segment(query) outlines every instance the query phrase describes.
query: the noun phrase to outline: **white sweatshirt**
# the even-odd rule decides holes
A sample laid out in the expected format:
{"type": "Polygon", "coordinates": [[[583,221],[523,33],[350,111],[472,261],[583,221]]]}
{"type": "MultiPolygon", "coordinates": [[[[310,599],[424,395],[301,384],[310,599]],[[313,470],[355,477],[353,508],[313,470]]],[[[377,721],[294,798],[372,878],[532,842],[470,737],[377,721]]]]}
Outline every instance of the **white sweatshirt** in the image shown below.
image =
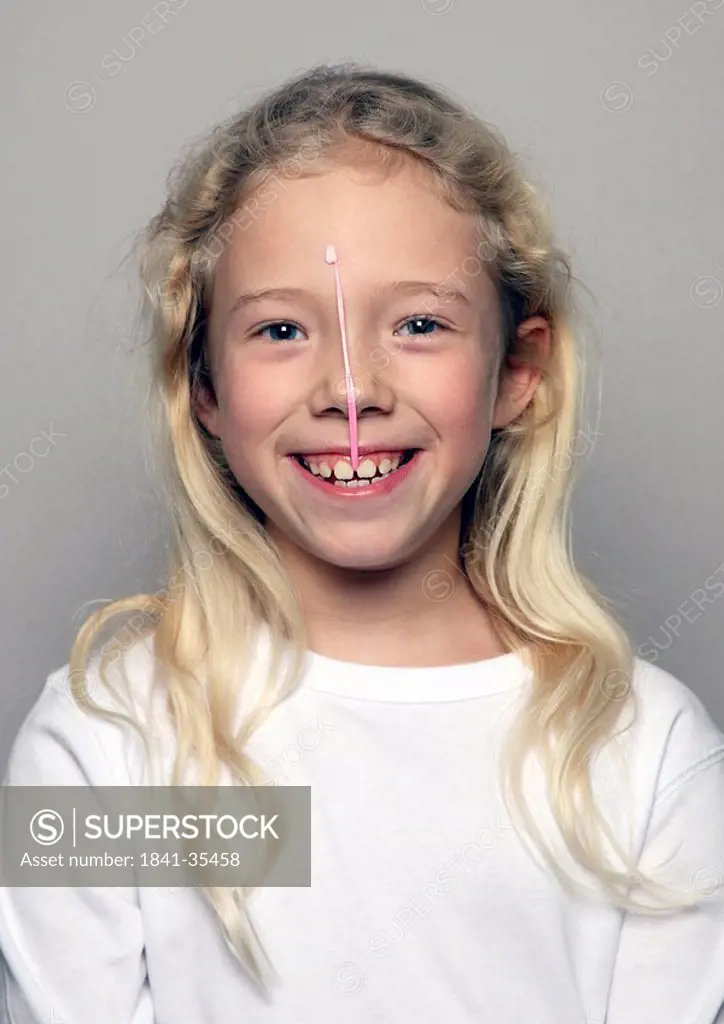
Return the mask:
{"type": "MultiPolygon", "coordinates": [[[[522,841],[499,795],[494,772],[504,722],[531,681],[516,653],[471,664],[423,668],[377,667],[341,662],[310,652],[302,687],[275,711],[252,740],[251,754],[279,784],[312,787],[312,887],[256,889],[252,897],[253,918],[282,981],[267,1004],[227,950],[214,914],[195,888],[0,888],[0,946],[7,990],[4,1020],[12,1024],[475,1024],[717,1024],[724,1021],[724,737],[694,693],[674,676],[637,658],[634,686],[640,705],[638,720],[618,741],[634,785],[625,791],[612,759],[602,755],[593,768],[597,793],[612,823],[631,823],[644,870],[675,854],[668,880],[702,894],[699,910],[657,918],[623,915],[598,901],[570,896],[522,841]]],[[[68,665],[51,674],[15,741],[5,780],[7,784],[134,785],[146,779],[127,729],[82,713],[68,696],[68,665]]],[[[151,676],[152,642],[146,638],[126,655],[135,694],[142,695],[151,676]]],[[[537,823],[546,801],[540,778],[530,773],[537,823]]],[[[266,640],[261,640],[254,666],[262,668],[266,640]]],[[[154,709],[154,727],[160,727],[163,711],[154,709]]]]}

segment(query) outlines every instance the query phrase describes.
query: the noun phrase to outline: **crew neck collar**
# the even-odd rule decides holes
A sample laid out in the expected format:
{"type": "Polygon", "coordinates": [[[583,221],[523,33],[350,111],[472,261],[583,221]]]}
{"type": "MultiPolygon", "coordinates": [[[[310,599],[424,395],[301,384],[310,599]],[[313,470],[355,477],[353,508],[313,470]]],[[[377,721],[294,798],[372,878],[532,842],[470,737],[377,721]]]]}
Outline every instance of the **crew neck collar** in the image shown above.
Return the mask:
{"type": "Polygon", "coordinates": [[[310,689],[338,696],[360,700],[406,703],[448,702],[468,699],[497,693],[523,685],[529,679],[530,671],[517,650],[480,661],[437,666],[395,666],[362,664],[331,658],[308,648],[306,655],[306,670],[303,684],[310,689]]]}
{"type": "MultiPolygon", "coordinates": [[[[483,660],[436,666],[394,666],[353,662],[330,657],[308,648],[305,652],[301,688],[356,700],[397,703],[451,702],[489,695],[519,688],[529,682],[532,673],[523,656],[525,647],[483,660]]],[[[265,663],[270,656],[271,635],[268,624],[260,623],[257,651],[265,663]]]]}

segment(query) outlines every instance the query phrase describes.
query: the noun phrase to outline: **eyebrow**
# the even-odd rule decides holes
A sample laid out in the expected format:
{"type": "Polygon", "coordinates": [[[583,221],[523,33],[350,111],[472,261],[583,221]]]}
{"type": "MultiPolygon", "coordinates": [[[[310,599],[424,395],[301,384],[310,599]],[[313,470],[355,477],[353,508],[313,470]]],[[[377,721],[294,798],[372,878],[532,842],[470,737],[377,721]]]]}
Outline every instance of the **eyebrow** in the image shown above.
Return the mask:
{"type": "MultiPolygon", "coordinates": [[[[375,285],[371,291],[374,296],[393,294],[428,293],[443,301],[458,301],[468,306],[473,303],[466,293],[443,282],[405,280],[407,281],[394,281],[375,285]]],[[[236,298],[227,315],[227,323],[236,312],[264,299],[289,299],[309,297],[310,293],[303,289],[290,287],[288,288],[268,288],[253,292],[242,293],[236,298]]]]}

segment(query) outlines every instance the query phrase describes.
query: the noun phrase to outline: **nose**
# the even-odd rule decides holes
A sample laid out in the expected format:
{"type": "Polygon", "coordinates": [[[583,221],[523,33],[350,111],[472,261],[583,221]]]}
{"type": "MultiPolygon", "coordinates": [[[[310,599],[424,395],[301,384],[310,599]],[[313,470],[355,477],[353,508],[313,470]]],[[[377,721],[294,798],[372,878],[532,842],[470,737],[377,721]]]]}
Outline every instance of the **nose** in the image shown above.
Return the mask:
{"type": "Polygon", "coordinates": [[[320,355],[319,376],[311,397],[312,414],[319,416],[334,416],[349,420],[348,392],[352,394],[357,418],[361,419],[376,414],[390,414],[395,407],[395,395],[382,370],[376,365],[376,350],[363,354],[353,340],[349,338],[349,355],[350,373],[348,378],[346,374],[341,339],[338,331],[336,337],[330,337],[324,348],[324,356],[320,355]]]}

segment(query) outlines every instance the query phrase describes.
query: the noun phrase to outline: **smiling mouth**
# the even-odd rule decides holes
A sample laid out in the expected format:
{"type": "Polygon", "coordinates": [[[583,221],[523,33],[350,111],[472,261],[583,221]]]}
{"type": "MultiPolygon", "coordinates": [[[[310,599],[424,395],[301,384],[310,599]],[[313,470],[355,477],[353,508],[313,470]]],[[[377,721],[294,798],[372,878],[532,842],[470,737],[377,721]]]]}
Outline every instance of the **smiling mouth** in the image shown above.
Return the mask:
{"type": "Polygon", "coordinates": [[[397,472],[410,461],[420,449],[411,447],[391,457],[386,456],[381,459],[362,456],[356,471],[352,469],[349,457],[340,455],[304,456],[296,453],[291,456],[310,474],[329,486],[343,489],[366,488],[374,486],[397,472]]]}

